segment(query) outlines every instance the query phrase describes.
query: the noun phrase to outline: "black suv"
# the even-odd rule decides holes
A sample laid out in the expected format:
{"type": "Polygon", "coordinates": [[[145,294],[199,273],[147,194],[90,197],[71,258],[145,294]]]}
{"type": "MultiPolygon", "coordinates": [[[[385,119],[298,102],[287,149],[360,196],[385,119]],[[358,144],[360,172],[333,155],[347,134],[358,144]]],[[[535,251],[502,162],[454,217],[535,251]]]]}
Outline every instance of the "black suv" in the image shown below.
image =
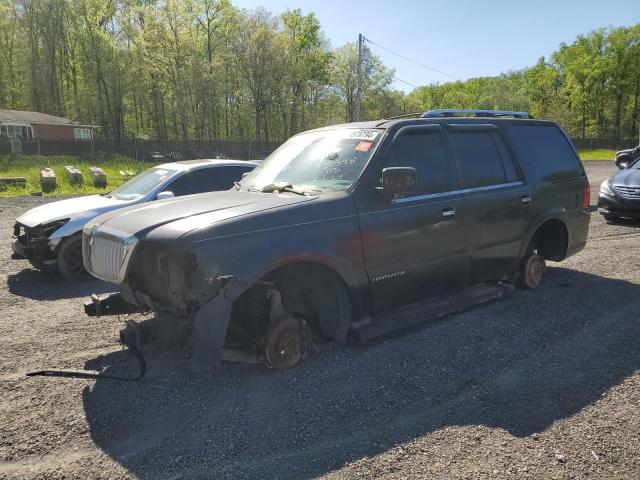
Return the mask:
{"type": "Polygon", "coordinates": [[[516,281],[532,289],[540,283],[545,259],[560,261],[584,248],[589,222],[589,185],[582,165],[569,139],[554,122],[534,120],[520,112],[468,111],[431,111],[419,117],[356,123],[322,128],[293,136],[230,191],[188,196],[152,205],[138,206],[99,216],[84,227],[84,265],[94,276],[119,285],[120,292],[85,304],[88,315],[126,311],[156,311],[192,334],[194,367],[201,370],[215,367],[230,349],[261,355],[269,366],[289,368],[306,356],[312,337],[342,341],[349,337],[364,339],[501,296],[516,281]]]}

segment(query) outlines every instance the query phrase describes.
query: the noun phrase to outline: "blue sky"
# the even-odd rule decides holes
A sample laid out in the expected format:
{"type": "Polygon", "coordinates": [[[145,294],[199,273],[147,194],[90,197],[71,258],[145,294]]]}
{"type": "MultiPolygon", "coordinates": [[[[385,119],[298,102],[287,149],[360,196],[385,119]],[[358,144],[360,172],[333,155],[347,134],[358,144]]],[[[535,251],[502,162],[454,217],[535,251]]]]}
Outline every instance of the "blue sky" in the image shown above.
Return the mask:
{"type": "MultiPolygon", "coordinates": [[[[280,13],[288,8],[299,8],[304,12],[315,12],[332,47],[337,47],[349,41],[357,41],[358,32],[382,46],[434,68],[460,78],[495,75],[535,64],[541,55],[547,57],[563,42],[570,43],[578,34],[608,26],[629,26],[640,22],[640,0],[456,0],[401,0],[380,2],[357,0],[231,0],[235,6],[251,9],[261,6],[274,13],[280,13]]],[[[395,68],[397,77],[416,85],[450,81],[452,78],[425,69],[370,44],[371,50],[380,56],[386,65],[395,68]]],[[[396,81],[394,87],[409,92],[413,87],[396,81]]]]}

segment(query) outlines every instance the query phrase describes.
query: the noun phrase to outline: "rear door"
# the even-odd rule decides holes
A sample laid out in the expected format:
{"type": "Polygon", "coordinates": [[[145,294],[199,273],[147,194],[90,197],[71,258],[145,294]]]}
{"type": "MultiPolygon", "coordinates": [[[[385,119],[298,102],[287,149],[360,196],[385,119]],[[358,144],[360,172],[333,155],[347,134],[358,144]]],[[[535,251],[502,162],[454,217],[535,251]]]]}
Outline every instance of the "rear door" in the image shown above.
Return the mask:
{"type": "Polygon", "coordinates": [[[468,219],[463,207],[464,198],[459,188],[457,173],[442,131],[439,125],[405,127],[399,130],[381,162],[371,166],[379,176],[385,167],[414,167],[417,175],[417,190],[409,195],[392,198],[377,194],[372,187],[356,197],[359,215],[364,255],[370,284],[373,314],[377,315],[405,304],[436,296],[466,286],[470,267],[466,244],[468,219]]]}
{"type": "Polygon", "coordinates": [[[473,284],[500,278],[514,271],[517,267],[517,263],[523,236],[530,221],[531,197],[530,186],[525,183],[524,177],[517,167],[496,126],[489,124],[447,124],[447,133],[459,170],[465,192],[466,206],[471,217],[469,228],[469,248],[472,264],[471,276],[473,284]]]}

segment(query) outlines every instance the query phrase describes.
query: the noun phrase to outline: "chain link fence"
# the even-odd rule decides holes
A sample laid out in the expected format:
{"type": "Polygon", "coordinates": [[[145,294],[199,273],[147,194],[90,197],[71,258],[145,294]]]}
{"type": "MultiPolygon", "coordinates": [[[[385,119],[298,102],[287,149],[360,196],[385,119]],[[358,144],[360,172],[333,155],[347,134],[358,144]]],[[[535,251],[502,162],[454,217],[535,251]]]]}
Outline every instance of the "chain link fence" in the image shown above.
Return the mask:
{"type": "Polygon", "coordinates": [[[220,158],[224,159],[255,160],[264,159],[279,146],[282,142],[224,141],[204,141],[200,140],[184,141],[134,139],[116,141],[95,139],[83,141],[69,140],[52,140],[36,139],[30,142],[9,142],[5,147],[6,153],[53,156],[60,155],[78,155],[95,161],[107,154],[116,154],[128,157],[135,162],[150,162],[157,163],[183,160],[220,158]]]}
{"type": "Polygon", "coordinates": [[[571,138],[576,149],[580,150],[589,149],[587,150],[602,149],[609,149],[618,150],[632,148],[638,145],[638,139],[626,138],[628,139],[615,140],[603,138],[571,138]]]}

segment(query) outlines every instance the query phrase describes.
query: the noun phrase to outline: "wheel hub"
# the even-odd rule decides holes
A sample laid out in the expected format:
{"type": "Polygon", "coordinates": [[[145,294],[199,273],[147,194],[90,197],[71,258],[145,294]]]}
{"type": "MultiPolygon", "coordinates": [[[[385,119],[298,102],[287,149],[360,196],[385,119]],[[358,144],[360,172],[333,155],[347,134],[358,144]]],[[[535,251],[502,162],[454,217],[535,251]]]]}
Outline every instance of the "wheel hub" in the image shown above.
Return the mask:
{"type": "Polygon", "coordinates": [[[526,280],[527,285],[531,288],[534,288],[539,285],[542,279],[543,274],[545,265],[542,257],[537,254],[532,254],[527,261],[525,270],[526,280]]]}
{"type": "Polygon", "coordinates": [[[266,364],[270,367],[281,370],[291,368],[304,359],[307,355],[309,350],[311,333],[306,320],[289,317],[269,326],[269,327],[263,339],[263,347],[266,364]]]}

